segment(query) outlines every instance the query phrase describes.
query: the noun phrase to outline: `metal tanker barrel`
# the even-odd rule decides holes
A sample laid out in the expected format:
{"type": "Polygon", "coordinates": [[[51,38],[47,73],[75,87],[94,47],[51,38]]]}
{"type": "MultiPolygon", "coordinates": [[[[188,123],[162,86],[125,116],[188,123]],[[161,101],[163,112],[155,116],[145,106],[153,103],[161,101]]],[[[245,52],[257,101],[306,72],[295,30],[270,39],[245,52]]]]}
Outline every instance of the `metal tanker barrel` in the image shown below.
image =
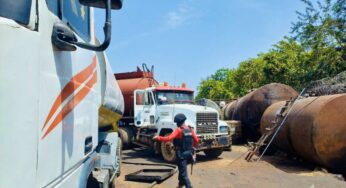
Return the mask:
{"type": "Polygon", "coordinates": [[[225,117],[225,112],[227,105],[226,105],[222,107],[220,112],[220,116],[222,120],[226,120],[225,117]]]}
{"type": "MultiPolygon", "coordinates": [[[[260,125],[261,133],[263,134],[267,131],[266,129],[271,127],[275,125],[276,120],[278,120],[279,125],[284,117],[278,116],[279,118],[280,119],[276,119],[278,114],[279,114],[282,108],[285,105],[286,101],[281,101],[276,103],[275,103],[268,107],[265,111],[262,117],[260,125]]],[[[287,136],[288,136],[288,126],[283,126],[277,134],[274,140],[273,141],[273,145],[277,148],[281,150],[283,150],[290,154],[294,154],[294,151],[287,136]]]]}
{"type": "Polygon", "coordinates": [[[137,71],[133,72],[122,73],[114,74],[116,78],[124,98],[125,106],[124,113],[124,117],[129,117],[134,116],[134,108],[133,99],[134,91],[137,89],[144,89],[150,87],[154,85],[158,85],[158,83],[153,77],[153,70],[149,71],[149,70],[143,67],[143,71],[139,68],[137,68],[137,71]]]}
{"type": "MultiPolygon", "coordinates": [[[[289,100],[297,96],[298,94],[292,87],[282,84],[276,83],[272,83],[263,86],[249,93],[243,97],[239,99],[237,103],[234,111],[232,115],[232,119],[235,120],[241,121],[242,129],[243,139],[247,139],[251,141],[256,141],[261,137],[260,128],[260,122],[263,114],[266,109],[272,104],[281,101],[289,100]]],[[[230,110],[234,110],[231,107],[230,110]]]]}
{"type": "MultiPolygon", "coordinates": [[[[317,97],[313,97],[297,100],[288,116],[283,128],[274,140],[274,145],[281,149],[290,152],[292,152],[308,161],[314,162],[331,170],[338,173],[346,174],[346,101],[346,94],[340,94],[338,95],[334,95],[317,97]]],[[[277,103],[268,108],[264,114],[261,123],[261,129],[263,130],[268,127],[272,126],[272,122],[275,118],[276,114],[285,103],[277,103]]]]}
{"type": "Polygon", "coordinates": [[[222,110],[223,110],[224,120],[232,120],[233,114],[235,110],[237,103],[238,100],[234,100],[236,101],[233,101],[227,104],[222,110]]]}

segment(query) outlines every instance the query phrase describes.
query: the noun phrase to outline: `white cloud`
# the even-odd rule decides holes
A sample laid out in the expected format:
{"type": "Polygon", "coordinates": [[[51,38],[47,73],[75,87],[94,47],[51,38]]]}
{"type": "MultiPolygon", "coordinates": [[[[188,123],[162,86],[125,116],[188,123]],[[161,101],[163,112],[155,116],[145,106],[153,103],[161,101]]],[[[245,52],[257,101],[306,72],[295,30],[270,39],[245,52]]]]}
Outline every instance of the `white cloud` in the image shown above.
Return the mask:
{"type": "Polygon", "coordinates": [[[162,32],[168,31],[175,28],[179,27],[185,24],[187,24],[193,20],[194,20],[200,16],[199,12],[192,8],[191,3],[195,2],[192,0],[188,0],[184,2],[179,4],[176,9],[167,13],[164,18],[164,22],[160,25],[155,28],[149,29],[151,30],[144,31],[135,35],[122,40],[115,43],[114,45],[114,49],[120,49],[132,44],[137,40],[162,32]]]}
{"type": "Polygon", "coordinates": [[[168,12],[167,14],[166,23],[169,27],[175,28],[184,24],[185,24],[189,21],[194,17],[195,17],[195,14],[192,8],[186,3],[181,3],[183,4],[178,5],[178,7],[176,10],[168,12]]]}

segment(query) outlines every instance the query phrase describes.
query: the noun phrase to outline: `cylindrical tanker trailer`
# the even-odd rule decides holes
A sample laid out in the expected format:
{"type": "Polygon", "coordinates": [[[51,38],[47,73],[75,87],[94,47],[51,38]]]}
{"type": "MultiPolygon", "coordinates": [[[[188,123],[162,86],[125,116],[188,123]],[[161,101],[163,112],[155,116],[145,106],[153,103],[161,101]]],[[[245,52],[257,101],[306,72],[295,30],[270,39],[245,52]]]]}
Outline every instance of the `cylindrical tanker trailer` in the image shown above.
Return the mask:
{"type": "MultiPolygon", "coordinates": [[[[125,105],[124,110],[123,116],[120,122],[122,124],[127,124],[134,125],[134,102],[133,104],[134,96],[134,92],[135,90],[148,88],[159,84],[154,78],[153,66],[150,71],[144,63],[142,66],[142,71],[138,66],[136,71],[132,72],[118,73],[113,75],[116,79],[116,85],[118,85],[122,93],[124,100],[125,105]]],[[[128,148],[131,147],[136,131],[132,129],[128,126],[121,126],[119,130],[120,137],[122,138],[123,144],[122,142],[124,148],[128,148]]]]}
{"type": "Polygon", "coordinates": [[[281,101],[289,100],[297,96],[299,94],[291,87],[283,84],[277,83],[272,83],[263,86],[251,92],[239,99],[228,104],[225,109],[224,115],[226,120],[236,120],[241,122],[243,139],[245,140],[256,141],[261,137],[260,129],[260,121],[263,114],[267,107],[274,103],[281,101]]]}
{"type": "Polygon", "coordinates": [[[233,101],[229,103],[222,109],[224,118],[226,120],[232,120],[233,118],[234,111],[235,111],[238,100],[234,100],[236,101],[233,101]]]}
{"type": "MultiPolygon", "coordinates": [[[[316,97],[311,97],[297,100],[294,104],[283,126],[278,133],[273,142],[274,147],[299,156],[310,162],[316,163],[338,173],[346,174],[346,94],[339,94],[335,95],[316,97]]],[[[270,106],[265,112],[261,121],[261,130],[264,134],[265,130],[273,125],[277,115],[285,104],[285,102],[280,102],[270,106]]]]}
{"type": "Polygon", "coordinates": [[[133,99],[134,94],[133,92],[137,89],[143,89],[154,86],[160,84],[154,79],[153,74],[153,69],[149,71],[146,67],[147,66],[143,65],[143,70],[147,70],[142,72],[138,66],[136,72],[131,72],[119,73],[115,74],[116,80],[117,78],[117,83],[115,84],[119,85],[123,95],[125,104],[124,115],[125,117],[134,116],[134,112],[133,99]]]}

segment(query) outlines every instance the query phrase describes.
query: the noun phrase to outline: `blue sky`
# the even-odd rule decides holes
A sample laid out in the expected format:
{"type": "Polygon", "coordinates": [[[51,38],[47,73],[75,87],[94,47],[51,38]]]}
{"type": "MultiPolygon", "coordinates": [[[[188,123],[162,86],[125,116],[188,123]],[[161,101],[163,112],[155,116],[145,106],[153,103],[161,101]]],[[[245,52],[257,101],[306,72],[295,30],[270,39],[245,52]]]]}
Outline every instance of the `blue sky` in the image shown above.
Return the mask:
{"type": "MultiPolygon", "coordinates": [[[[172,84],[179,85],[185,81],[188,87],[196,90],[201,80],[212,74],[219,68],[235,68],[242,61],[255,56],[261,52],[265,52],[290,32],[291,23],[296,20],[295,10],[304,10],[304,4],[299,0],[164,0],[124,0],[123,10],[112,12],[112,42],[107,50],[107,54],[114,72],[127,72],[136,70],[136,66],[146,62],[148,66],[154,65],[156,78],[160,82],[167,81],[172,84]]],[[[97,9],[95,14],[97,35],[103,40],[103,34],[102,30],[104,18],[104,12],[97,9]]]]}

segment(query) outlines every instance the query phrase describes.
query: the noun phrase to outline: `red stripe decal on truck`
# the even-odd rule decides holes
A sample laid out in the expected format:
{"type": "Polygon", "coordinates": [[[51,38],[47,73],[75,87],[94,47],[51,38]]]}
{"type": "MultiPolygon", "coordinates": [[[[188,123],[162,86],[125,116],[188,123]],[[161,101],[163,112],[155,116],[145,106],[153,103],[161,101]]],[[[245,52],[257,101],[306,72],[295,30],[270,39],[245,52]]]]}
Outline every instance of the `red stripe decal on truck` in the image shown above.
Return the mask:
{"type": "Polygon", "coordinates": [[[44,126],[43,124],[42,131],[46,127],[53,116],[64,101],[70,96],[85,82],[90,78],[90,80],[83,86],[77,94],[75,94],[59,112],[48,128],[44,134],[41,139],[43,139],[73,110],[87,95],[91,90],[96,83],[97,79],[97,73],[95,69],[97,61],[96,60],[96,56],[94,56],[92,63],[87,67],[79,73],[74,76],[65,86],[60,93],[54,102],[47,117],[44,126]]]}
{"type": "Polygon", "coordinates": [[[55,100],[55,101],[47,117],[43,127],[42,126],[42,130],[45,128],[48,122],[59,107],[75,90],[76,89],[84,82],[85,82],[87,78],[91,75],[96,66],[96,56],[94,56],[92,63],[87,67],[83,70],[77,74],[68,82],[55,100]]]}

